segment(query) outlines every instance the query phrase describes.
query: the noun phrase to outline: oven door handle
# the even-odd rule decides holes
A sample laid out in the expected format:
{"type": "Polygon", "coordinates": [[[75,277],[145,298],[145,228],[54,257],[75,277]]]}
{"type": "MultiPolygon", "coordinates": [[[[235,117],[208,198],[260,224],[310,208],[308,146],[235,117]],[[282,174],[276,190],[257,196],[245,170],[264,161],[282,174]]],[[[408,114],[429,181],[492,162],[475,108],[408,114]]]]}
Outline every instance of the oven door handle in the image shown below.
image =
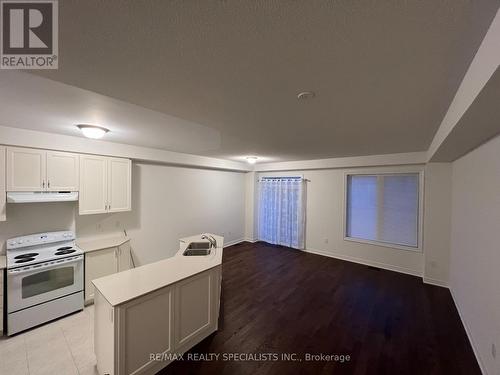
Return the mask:
{"type": "Polygon", "coordinates": [[[57,267],[64,264],[72,263],[77,262],[83,259],[83,255],[73,256],[75,257],[66,258],[62,259],[30,266],[25,268],[21,268],[13,269],[8,270],[8,274],[13,275],[19,275],[32,272],[37,272],[44,269],[57,267]]]}

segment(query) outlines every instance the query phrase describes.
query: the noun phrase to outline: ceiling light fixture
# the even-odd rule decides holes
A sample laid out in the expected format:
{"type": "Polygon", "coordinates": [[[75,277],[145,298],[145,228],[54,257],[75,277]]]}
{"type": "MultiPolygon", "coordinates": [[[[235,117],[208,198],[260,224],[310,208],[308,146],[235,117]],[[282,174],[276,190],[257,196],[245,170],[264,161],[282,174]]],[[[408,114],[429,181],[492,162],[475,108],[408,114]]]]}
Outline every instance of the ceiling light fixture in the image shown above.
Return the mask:
{"type": "Polygon", "coordinates": [[[105,134],[109,132],[109,129],[104,128],[99,126],[89,125],[79,124],[81,125],[77,125],[77,126],[82,132],[84,136],[88,138],[97,139],[102,138],[105,134]]]}
{"type": "Polygon", "coordinates": [[[297,94],[297,99],[301,100],[305,100],[314,98],[315,97],[315,93],[311,91],[304,91],[297,94]]]}
{"type": "Polygon", "coordinates": [[[259,157],[252,156],[248,156],[250,157],[246,157],[247,162],[250,164],[255,164],[257,162],[258,158],[259,157]]]}

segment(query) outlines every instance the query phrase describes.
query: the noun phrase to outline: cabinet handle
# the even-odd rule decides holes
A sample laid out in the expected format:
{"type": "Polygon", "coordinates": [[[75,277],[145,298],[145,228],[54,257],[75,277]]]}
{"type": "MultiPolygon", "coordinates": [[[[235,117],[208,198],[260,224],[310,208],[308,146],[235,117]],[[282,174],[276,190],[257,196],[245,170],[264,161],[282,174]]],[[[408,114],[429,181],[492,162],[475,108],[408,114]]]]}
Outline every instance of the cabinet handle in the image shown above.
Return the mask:
{"type": "Polygon", "coordinates": [[[50,188],[50,180],[48,180],[47,187],[50,188]]]}
{"type": "Polygon", "coordinates": [[[45,181],[43,180],[42,184],[42,188],[45,188],[45,181]]]}

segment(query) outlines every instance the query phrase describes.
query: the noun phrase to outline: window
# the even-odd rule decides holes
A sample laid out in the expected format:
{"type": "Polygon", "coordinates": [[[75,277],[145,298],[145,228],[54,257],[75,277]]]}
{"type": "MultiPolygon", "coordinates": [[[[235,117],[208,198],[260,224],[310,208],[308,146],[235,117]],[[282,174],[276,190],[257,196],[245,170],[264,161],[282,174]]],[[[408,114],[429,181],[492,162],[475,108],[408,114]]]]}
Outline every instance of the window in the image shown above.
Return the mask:
{"type": "Polygon", "coordinates": [[[419,191],[420,173],[410,173],[408,174],[385,174],[375,175],[357,174],[347,175],[346,188],[346,222],[345,233],[346,239],[359,240],[394,245],[398,247],[418,249],[419,245],[419,191]]]}

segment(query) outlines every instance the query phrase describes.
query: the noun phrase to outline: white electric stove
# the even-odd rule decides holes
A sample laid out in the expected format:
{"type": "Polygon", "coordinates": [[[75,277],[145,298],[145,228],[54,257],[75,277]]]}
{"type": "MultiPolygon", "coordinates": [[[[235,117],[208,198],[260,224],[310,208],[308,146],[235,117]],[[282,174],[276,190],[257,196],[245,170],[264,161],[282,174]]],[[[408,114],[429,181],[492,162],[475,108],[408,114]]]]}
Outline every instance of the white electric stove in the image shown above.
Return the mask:
{"type": "Polygon", "coordinates": [[[7,334],[11,335],[46,322],[82,309],[84,300],[83,289],[83,251],[76,246],[74,231],[60,231],[35,234],[14,238],[7,240],[7,334]]]}

